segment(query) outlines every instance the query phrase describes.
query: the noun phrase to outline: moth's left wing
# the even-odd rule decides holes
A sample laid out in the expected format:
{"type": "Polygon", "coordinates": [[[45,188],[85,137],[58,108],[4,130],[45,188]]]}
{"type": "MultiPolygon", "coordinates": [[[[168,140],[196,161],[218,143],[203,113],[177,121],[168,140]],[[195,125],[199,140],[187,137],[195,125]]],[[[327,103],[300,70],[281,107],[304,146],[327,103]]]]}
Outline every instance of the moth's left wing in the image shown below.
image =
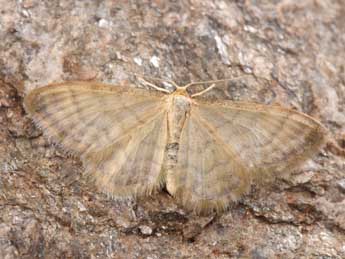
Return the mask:
{"type": "Polygon", "coordinates": [[[148,195],[162,187],[164,183],[164,178],[161,172],[164,159],[165,149],[167,141],[167,126],[166,111],[162,108],[153,118],[149,120],[143,125],[125,135],[115,142],[111,143],[106,147],[96,152],[92,152],[85,154],[82,158],[84,162],[86,173],[100,190],[111,195],[116,198],[136,196],[140,194],[144,194],[148,195]]]}
{"type": "Polygon", "coordinates": [[[80,155],[87,172],[95,182],[99,189],[114,196],[126,197],[141,193],[149,192],[160,187],[163,183],[160,174],[163,161],[167,135],[166,105],[164,99],[163,94],[144,90],[120,86],[114,86],[92,82],[71,81],[59,84],[55,84],[33,90],[25,97],[24,104],[28,112],[46,136],[53,139],[55,143],[60,144],[67,150],[80,155]]]}
{"type": "Polygon", "coordinates": [[[154,117],[160,111],[165,108],[162,100],[163,94],[153,91],[122,86],[115,86],[94,82],[72,81],[55,84],[53,84],[43,87],[34,89],[24,98],[24,104],[27,111],[46,136],[67,150],[79,155],[103,149],[129,132],[143,125],[154,117]]]}

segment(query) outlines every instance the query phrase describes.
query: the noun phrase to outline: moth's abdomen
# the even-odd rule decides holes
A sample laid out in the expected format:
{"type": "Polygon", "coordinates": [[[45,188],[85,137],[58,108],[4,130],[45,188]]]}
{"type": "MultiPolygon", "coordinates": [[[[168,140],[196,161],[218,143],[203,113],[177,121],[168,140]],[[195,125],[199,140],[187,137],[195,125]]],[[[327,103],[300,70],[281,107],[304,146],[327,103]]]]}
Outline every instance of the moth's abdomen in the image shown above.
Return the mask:
{"type": "Polygon", "coordinates": [[[168,117],[169,140],[169,143],[177,143],[179,139],[187,117],[190,115],[191,109],[191,98],[180,95],[173,95],[169,98],[170,106],[169,104],[168,117]]]}

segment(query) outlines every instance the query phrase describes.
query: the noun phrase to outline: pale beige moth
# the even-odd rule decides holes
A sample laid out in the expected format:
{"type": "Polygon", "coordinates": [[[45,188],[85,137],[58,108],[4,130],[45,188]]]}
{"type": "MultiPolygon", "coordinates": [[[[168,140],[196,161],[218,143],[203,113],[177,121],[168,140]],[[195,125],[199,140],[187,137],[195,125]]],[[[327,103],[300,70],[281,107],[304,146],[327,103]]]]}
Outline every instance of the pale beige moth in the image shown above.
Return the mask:
{"type": "Polygon", "coordinates": [[[26,110],[46,135],[65,149],[81,157],[86,173],[100,190],[117,198],[133,197],[150,194],[165,187],[185,208],[200,213],[207,213],[213,211],[223,211],[232,202],[236,201],[249,191],[252,184],[267,178],[290,171],[317,152],[325,139],[325,128],[317,121],[308,115],[276,105],[271,106],[248,102],[218,101],[206,101],[199,96],[212,88],[214,84],[205,91],[192,95],[187,91],[192,84],[180,87],[173,83],[175,90],[171,92],[146,82],[156,90],[149,90],[123,86],[115,86],[93,82],[73,81],[50,85],[33,90],[25,98],[24,103],[26,110]]]}

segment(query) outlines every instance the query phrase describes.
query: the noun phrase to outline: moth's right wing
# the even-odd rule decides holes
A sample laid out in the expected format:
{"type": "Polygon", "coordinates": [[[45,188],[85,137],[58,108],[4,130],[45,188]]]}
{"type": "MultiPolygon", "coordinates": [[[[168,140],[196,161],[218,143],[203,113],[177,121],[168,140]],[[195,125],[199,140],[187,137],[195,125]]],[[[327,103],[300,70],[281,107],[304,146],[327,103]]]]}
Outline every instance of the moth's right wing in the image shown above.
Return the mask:
{"type": "Polygon", "coordinates": [[[167,134],[167,126],[165,102],[162,100],[163,94],[139,89],[134,89],[89,82],[68,82],[60,84],[51,85],[33,90],[25,98],[24,102],[26,109],[39,127],[43,130],[44,134],[53,139],[55,143],[60,144],[66,149],[80,155],[82,159],[87,172],[94,180],[100,189],[115,196],[130,196],[139,192],[148,192],[161,186],[160,173],[165,149],[167,134]]]}
{"type": "Polygon", "coordinates": [[[220,139],[238,154],[256,179],[272,178],[277,174],[291,171],[318,151],[320,147],[324,142],[327,134],[325,128],[317,121],[308,115],[276,105],[266,105],[254,103],[225,101],[216,103],[208,102],[203,102],[198,100],[197,112],[200,117],[204,118],[207,122],[216,132],[220,139]]]}
{"type": "Polygon", "coordinates": [[[251,183],[251,178],[247,169],[244,165],[239,156],[232,148],[228,146],[217,136],[217,132],[210,128],[205,120],[192,111],[191,116],[187,119],[180,138],[177,160],[177,165],[167,175],[166,182],[167,190],[179,200],[183,206],[198,213],[208,213],[214,210],[222,211],[228,206],[230,201],[235,201],[248,191],[251,183]]]}

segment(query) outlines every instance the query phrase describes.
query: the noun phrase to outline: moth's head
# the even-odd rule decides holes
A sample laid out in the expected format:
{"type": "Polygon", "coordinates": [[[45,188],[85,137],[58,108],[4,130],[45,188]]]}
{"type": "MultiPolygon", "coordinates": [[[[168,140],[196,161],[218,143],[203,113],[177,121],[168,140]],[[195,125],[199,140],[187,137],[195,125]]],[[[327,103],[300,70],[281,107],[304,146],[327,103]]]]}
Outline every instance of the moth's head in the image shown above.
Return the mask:
{"type": "Polygon", "coordinates": [[[182,87],[175,84],[174,83],[175,88],[174,93],[180,95],[191,97],[191,98],[202,95],[214,88],[218,82],[223,82],[226,80],[218,80],[214,81],[198,82],[192,82],[182,87]],[[187,90],[190,86],[195,85],[205,85],[209,84],[208,85],[205,89],[199,92],[192,94],[190,94],[187,90]]]}
{"type": "Polygon", "coordinates": [[[188,92],[187,90],[188,86],[188,85],[182,87],[177,85],[175,85],[175,90],[174,88],[173,93],[177,95],[181,95],[191,97],[191,96],[188,92]]]}

